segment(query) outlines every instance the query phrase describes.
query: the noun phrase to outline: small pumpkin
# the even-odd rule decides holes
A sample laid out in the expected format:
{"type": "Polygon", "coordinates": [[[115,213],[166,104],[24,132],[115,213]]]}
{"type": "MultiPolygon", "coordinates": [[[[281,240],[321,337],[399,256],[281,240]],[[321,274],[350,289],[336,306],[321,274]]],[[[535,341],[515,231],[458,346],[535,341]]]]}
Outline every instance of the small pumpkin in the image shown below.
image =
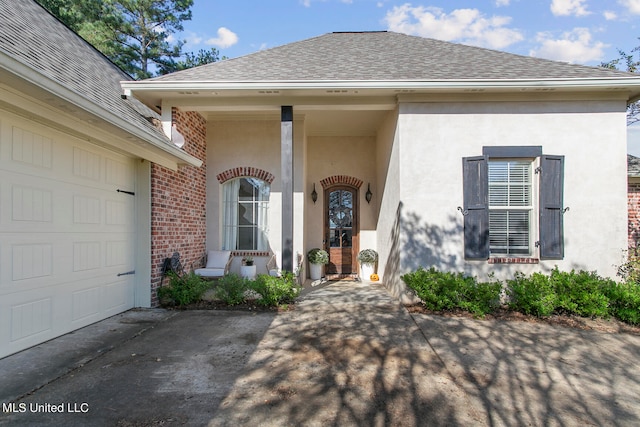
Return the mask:
{"type": "Polygon", "coordinates": [[[374,273],[370,275],[370,280],[374,282],[378,281],[379,279],[379,275],[374,273]]]}

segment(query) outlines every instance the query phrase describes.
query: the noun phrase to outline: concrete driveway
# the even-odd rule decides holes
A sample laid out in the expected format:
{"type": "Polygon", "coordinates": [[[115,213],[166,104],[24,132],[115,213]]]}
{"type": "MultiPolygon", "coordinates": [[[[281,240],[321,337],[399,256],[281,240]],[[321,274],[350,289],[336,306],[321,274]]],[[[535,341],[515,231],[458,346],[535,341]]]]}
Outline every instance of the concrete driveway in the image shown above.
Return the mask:
{"type": "Polygon", "coordinates": [[[637,425],[640,421],[639,336],[583,331],[530,323],[473,320],[408,313],[381,285],[340,282],[312,290],[297,304],[294,311],[279,314],[259,312],[134,310],[1,360],[0,402],[3,406],[0,425],[219,426],[255,425],[266,426],[313,426],[528,425],[637,425]]]}

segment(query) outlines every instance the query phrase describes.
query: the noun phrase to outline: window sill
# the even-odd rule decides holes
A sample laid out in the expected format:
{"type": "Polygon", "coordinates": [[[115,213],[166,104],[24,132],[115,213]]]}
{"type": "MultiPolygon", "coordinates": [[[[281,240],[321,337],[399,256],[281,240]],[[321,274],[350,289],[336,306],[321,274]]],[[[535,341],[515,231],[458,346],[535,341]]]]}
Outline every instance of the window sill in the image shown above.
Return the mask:
{"type": "Polygon", "coordinates": [[[269,256],[272,254],[268,251],[246,250],[234,250],[232,251],[231,252],[231,256],[236,257],[247,257],[245,256],[260,257],[269,256]]]}
{"type": "Polygon", "coordinates": [[[512,257],[493,257],[488,260],[488,264],[539,264],[539,258],[528,258],[518,257],[520,258],[512,257]]]}

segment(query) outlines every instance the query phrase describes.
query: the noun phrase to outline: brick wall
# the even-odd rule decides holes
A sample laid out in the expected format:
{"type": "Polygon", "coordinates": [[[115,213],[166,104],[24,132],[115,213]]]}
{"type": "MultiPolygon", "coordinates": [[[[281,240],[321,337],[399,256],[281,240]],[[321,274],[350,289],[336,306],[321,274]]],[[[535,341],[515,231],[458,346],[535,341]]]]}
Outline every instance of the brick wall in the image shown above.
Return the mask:
{"type": "MultiPolygon", "coordinates": [[[[187,272],[192,266],[198,267],[206,249],[206,163],[201,167],[181,166],[177,172],[152,163],[151,171],[151,306],[158,306],[157,290],[162,278],[161,269],[164,259],[170,257],[176,251],[180,253],[180,259],[187,272]]],[[[184,151],[206,162],[206,122],[197,112],[184,112],[174,109],[172,113],[177,129],[185,138],[184,151]]]]}
{"type": "Polygon", "coordinates": [[[628,185],[628,241],[629,247],[636,247],[640,242],[640,180],[634,180],[630,179],[628,185]]]}

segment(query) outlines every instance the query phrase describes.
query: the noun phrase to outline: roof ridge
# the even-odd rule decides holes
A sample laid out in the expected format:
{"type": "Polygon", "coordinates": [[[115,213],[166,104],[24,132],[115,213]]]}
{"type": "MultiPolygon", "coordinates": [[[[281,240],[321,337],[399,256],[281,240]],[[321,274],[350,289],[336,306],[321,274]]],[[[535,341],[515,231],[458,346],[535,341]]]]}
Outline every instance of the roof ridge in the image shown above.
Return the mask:
{"type": "Polygon", "coordinates": [[[530,80],[566,80],[639,77],[635,74],[599,67],[575,64],[516,54],[497,50],[388,31],[339,31],[325,34],[255,52],[238,57],[208,64],[164,76],[153,78],[152,81],[288,81],[292,80],[311,81],[397,81],[530,80]]]}

